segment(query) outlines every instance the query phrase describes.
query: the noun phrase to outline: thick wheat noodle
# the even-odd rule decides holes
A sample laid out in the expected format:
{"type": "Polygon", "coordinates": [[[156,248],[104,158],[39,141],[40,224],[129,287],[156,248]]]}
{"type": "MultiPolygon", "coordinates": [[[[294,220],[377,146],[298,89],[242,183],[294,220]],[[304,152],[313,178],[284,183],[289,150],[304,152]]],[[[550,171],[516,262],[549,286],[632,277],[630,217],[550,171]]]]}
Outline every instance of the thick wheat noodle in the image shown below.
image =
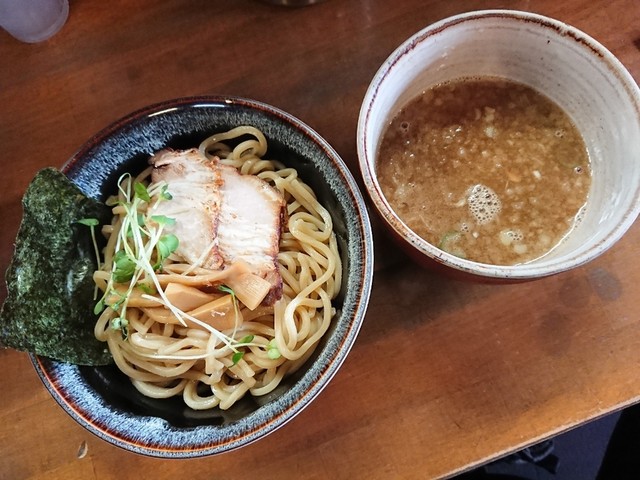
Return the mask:
{"type": "MultiPolygon", "coordinates": [[[[262,132],[252,127],[242,126],[207,138],[199,146],[200,153],[208,157],[219,157],[221,163],[238,168],[241,173],[256,175],[281,192],[286,201],[289,220],[282,234],[278,259],[283,281],[283,297],[272,307],[260,306],[252,311],[238,304],[241,325],[221,332],[195,325],[187,318],[185,325],[157,322],[137,307],[127,306],[128,336],[124,339],[120,329],[111,328],[111,322],[118,315],[109,307],[100,315],[95,327],[95,337],[107,343],[117,365],[131,380],[136,389],[148,397],[165,398],[181,395],[187,405],[194,409],[229,408],[246,394],[264,395],[274,390],[288,374],[299,368],[312,354],[318,342],[328,329],[335,311],[330,301],[339,293],[341,281],[341,263],[331,217],[325,208],[318,203],[311,188],[299,179],[295,169],[285,167],[281,162],[263,158],[267,150],[267,142],[262,132]],[[281,356],[271,357],[268,350],[275,347],[281,356]],[[234,361],[234,353],[244,351],[242,358],[234,361]],[[249,337],[250,343],[239,343],[249,337]]],[[[122,205],[131,197],[134,182],[148,183],[151,169],[147,169],[136,177],[125,179],[120,186],[117,196],[112,199],[114,215],[113,223],[102,228],[107,240],[103,255],[102,269],[93,274],[96,285],[103,291],[108,287],[115,252],[122,247],[119,233],[127,210],[122,205]]],[[[211,293],[211,286],[224,282],[234,270],[212,271],[186,264],[174,255],[167,260],[162,272],[157,273],[158,284],[163,288],[171,282],[203,288],[211,293]]],[[[131,301],[144,303],[157,296],[136,292],[131,301]]]]}

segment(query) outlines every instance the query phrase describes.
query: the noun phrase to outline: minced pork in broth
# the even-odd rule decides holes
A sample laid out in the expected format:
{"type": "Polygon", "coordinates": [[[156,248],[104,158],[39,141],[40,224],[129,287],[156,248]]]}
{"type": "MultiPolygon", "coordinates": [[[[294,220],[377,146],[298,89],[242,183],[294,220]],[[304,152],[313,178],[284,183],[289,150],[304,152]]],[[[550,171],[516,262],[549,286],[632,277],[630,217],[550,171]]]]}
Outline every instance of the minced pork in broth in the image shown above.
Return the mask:
{"type": "Polygon", "coordinates": [[[513,265],[539,258],[556,246],[577,222],[587,197],[591,182],[589,159],[583,139],[567,115],[554,103],[530,87],[497,78],[460,79],[439,85],[426,91],[407,105],[390,124],[381,143],[377,168],[380,185],[387,199],[400,218],[418,235],[443,250],[467,259],[495,265],[513,265]]]}

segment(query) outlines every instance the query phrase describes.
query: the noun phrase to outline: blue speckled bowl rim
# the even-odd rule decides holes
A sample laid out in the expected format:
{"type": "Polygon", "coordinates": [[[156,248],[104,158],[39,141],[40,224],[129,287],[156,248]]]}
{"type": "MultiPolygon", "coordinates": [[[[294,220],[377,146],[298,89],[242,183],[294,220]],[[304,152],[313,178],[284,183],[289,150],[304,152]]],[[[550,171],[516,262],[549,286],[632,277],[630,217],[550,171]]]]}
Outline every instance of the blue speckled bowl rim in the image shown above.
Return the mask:
{"type": "Polygon", "coordinates": [[[302,411],[324,388],[340,368],[356,339],[366,312],[373,279],[373,242],[371,226],[363,198],[353,177],[343,161],[330,145],[311,128],[295,117],[277,108],[258,101],[232,96],[200,96],[174,99],[142,108],[115,122],[97,134],[82,146],[62,168],[65,173],[78,168],[87,152],[131,124],[165,112],[182,109],[239,106],[253,109],[287,124],[299,131],[322,152],[328,163],[323,166],[327,174],[337,175],[329,182],[331,191],[344,203],[347,228],[355,241],[350,242],[346,256],[349,264],[347,284],[353,286],[345,294],[343,309],[334,320],[336,326],[319,356],[293,387],[274,400],[261,406],[245,417],[231,424],[220,426],[205,425],[178,429],[162,418],[136,415],[110,406],[86,381],[80,372],[80,367],[32,355],[31,360],[38,375],[47,389],[60,406],[79,424],[102,439],[126,450],[149,456],[165,458],[194,458],[226,452],[251,443],[278,429],[302,411]]]}

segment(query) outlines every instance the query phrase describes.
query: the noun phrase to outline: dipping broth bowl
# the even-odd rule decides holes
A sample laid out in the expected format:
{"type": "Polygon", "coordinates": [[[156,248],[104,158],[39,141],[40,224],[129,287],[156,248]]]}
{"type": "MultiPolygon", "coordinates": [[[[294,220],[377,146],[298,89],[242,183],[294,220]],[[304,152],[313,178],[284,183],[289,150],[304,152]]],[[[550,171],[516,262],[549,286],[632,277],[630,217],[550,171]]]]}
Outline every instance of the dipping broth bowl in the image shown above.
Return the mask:
{"type": "Polygon", "coordinates": [[[467,279],[491,282],[514,282],[541,278],[580,266],[597,257],[619,240],[636,219],[640,208],[640,90],[629,72],[605,47],[586,34],[562,22],[532,13],[503,10],[488,10],[462,14],[442,20],[416,33],[393,52],[376,73],[365,95],[358,122],[357,141],[359,164],[367,191],[377,212],[393,237],[410,256],[419,263],[467,279]],[[548,254],[530,262],[511,266],[497,266],[466,260],[439,249],[413,232],[394,211],[381,189],[377,174],[378,150],[387,126],[402,108],[430,87],[449,81],[470,77],[499,77],[529,86],[551,99],[566,112],[583,137],[591,163],[592,182],[582,219],[564,240],[548,254]]]}
{"type": "Polygon", "coordinates": [[[341,366],[356,339],[367,308],[373,277],[373,243],[370,223],[362,196],[348,169],[333,148],[313,130],[296,118],[279,109],[253,100],[231,97],[206,96],[172,100],[144,108],[114,123],[89,140],[61,169],[86,195],[103,200],[116,191],[118,179],[122,173],[142,171],[152,153],[167,147],[179,149],[191,148],[209,135],[241,125],[253,125],[265,133],[268,143],[267,155],[297,169],[300,178],[312,187],[320,202],[331,214],[342,261],[342,284],[340,294],[333,300],[337,313],[312,355],[300,369],[285,378],[275,390],[261,398],[247,395],[227,410],[214,409],[198,411],[188,408],[180,398],[154,399],[143,396],[132,385],[128,378],[113,365],[102,367],[77,366],[32,355],[32,361],[40,378],[53,397],[68,414],[82,426],[104,440],[126,450],[145,455],[164,458],[192,458],[221,453],[241,447],[262,438],[285,424],[316,398],[341,366]]]}

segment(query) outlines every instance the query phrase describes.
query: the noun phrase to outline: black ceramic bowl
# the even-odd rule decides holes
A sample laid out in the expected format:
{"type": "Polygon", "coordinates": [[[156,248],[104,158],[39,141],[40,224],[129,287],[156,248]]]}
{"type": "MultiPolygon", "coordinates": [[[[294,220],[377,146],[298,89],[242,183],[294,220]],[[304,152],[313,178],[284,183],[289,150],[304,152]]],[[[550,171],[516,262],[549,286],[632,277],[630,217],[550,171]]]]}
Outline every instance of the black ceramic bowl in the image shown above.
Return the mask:
{"type": "Polygon", "coordinates": [[[296,118],[276,108],[251,100],[226,97],[198,97],[174,100],[144,108],[116,122],[88,141],[63,167],[65,174],[89,196],[103,200],[116,189],[116,181],[122,173],[142,170],[150,154],[165,147],[191,148],[210,134],[244,124],[252,125],[262,130],[268,139],[268,156],[297,169],[301,178],[313,188],[321,202],[332,215],[343,263],[343,283],[340,296],[335,300],[337,314],[314,354],[300,370],[285,379],[274,392],[259,398],[247,396],[228,410],[194,411],[185,406],[181,399],[156,400],[142,396],[116,367],[81,367],[32,356],[35,369],[52,396],[73,419],[99,437],[120,447],[140,454],[168,458],[197,457],[219,453],[243,446],[274,431],[296,415],[320,393],[342,364],[355,340],[366,310],[373,276],[373,245],[371,227],[362,197],[350,173],[337,153],[316,133],[296,118]]]}

